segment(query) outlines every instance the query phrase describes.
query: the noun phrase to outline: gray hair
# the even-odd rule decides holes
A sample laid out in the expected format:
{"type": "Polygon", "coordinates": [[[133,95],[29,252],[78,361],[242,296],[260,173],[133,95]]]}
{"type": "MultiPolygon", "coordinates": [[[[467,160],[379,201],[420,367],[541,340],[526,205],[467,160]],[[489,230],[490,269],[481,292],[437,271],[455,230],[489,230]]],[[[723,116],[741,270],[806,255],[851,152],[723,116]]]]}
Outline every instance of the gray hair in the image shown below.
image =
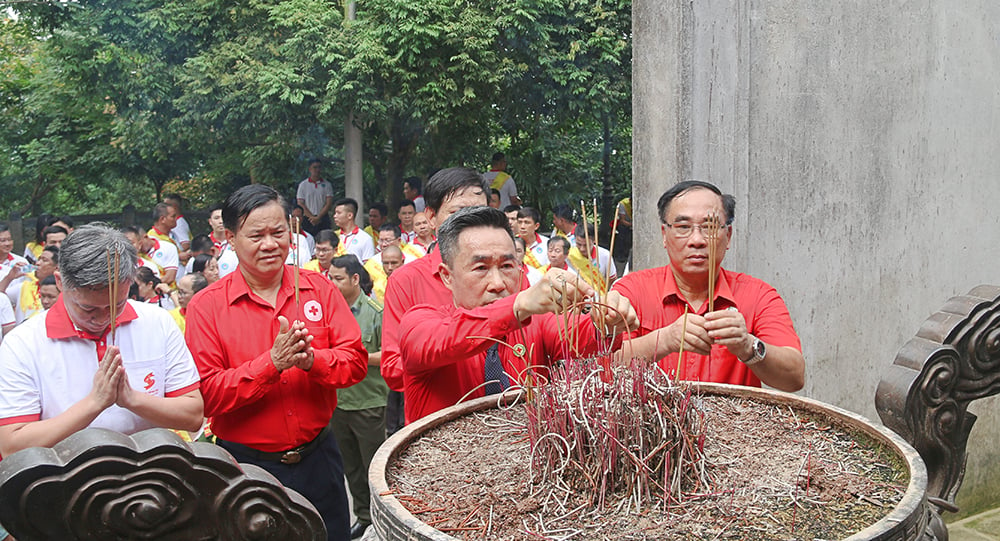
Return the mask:
{"type": "Polygon", "coordinates": [[[59,260],[59,271],[65,288],[71,289],[108,287],[109,265],[109,253],[112,264],[118,258],[118,283],[131,282],[136,274],[137,264],[137,254],[135,248],[121,232],[103,223],[91,223],[75,229],[61,244],[59,260]]]}

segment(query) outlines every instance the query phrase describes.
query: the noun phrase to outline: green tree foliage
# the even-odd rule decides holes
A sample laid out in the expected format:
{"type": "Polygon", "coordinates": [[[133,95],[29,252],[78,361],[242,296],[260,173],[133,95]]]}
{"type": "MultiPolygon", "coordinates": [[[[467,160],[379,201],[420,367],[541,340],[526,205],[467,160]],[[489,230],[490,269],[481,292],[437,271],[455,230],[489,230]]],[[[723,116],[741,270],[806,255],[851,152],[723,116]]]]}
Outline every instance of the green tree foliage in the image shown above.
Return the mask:
{"type": "Polygon", "coordinates": [[[524,200],[540,206],[625,193],[630,185],[630,66],[631,62],[630,3],[624,0],[358,0],[355,20],[345,17],[343,4],[326,0],[236,0],[83,0],[73,4],[32,2],[29,9],[13,5],[23,16],[2,26],[6,60],[0,60],[1,149],[12,159],[0,167],[0,184],[16,195],[1,205],[7,210],[45,207],[56,212],[114,210],[129,199],[143,209],[169,180],[172,188],[189,181],[207,202],[246,182],[264,182],[288,189],[304,175],[306,161],[315,155],[340,160],[344,121],[350,112],[363,132],[368,196],[396,202],[404,176],[423,176],[431,169],[459,164],[485,168],[493,151],[504,150],[524,200]]]}

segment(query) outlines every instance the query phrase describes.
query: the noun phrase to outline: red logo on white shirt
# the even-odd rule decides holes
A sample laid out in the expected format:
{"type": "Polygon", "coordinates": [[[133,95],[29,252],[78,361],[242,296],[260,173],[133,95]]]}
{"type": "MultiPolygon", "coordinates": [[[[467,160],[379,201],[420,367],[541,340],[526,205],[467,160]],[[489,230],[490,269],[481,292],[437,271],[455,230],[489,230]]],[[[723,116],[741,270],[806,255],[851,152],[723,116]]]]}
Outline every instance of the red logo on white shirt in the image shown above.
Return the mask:
{"type": "Polygon", "coordinates": [[[144,380],[145,386],[145,390],[150,390],[155,384],[154,374],[151,372],[145,376],[144,380]]]}
{"type": "Polygon", "coordinates": [[[304,304],[303,308],[305,317],[310,321],[317,322],[321,320],[323,316],[321,304],[315,300],[310,300],[304,304]]]}

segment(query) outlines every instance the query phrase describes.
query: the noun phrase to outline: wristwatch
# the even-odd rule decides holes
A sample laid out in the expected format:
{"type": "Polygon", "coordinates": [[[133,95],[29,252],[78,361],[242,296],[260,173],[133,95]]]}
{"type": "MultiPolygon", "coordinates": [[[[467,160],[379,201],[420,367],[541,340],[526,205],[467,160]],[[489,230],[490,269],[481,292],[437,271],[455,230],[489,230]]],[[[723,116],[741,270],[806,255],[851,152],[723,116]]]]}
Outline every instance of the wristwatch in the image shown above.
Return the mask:
{"type": "Polygon", "coordinates": [[[753,354],[751,357],[745,360],[741,359],[739,360],[747,366],[752,366],[764,360],[766,353],[766,347],[765,343],[754,335],[749,335],[753,340],[752,346],[753,354]]]}

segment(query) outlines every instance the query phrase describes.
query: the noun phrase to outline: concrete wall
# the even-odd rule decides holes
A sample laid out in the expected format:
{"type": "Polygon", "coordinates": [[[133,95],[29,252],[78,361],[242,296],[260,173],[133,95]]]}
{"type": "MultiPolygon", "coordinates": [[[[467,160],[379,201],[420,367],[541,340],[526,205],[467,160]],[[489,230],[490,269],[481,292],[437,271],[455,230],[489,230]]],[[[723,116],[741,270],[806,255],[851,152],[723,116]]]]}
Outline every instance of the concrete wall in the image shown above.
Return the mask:
{"type": "MultiPolygon", "coordinates": [[[[807,365],[806,395],[876,418],[873,401],[876,384],[900,347],[944,301],[981,283],[1000,284],[1000,6],[994,1],[807,2],[799,0],[634,0],[634,187],[637,269],[664,263],[654,202],[669,185],[686,178],[708,179],[738,197],[734,242],[724,266],[753,274],[773,284],[784,296],[803,342],[807,365]]],[[[991,400],[972,408],[982,416],[971,437],[969,472],[959,503],[969,510],[1000,505],[1000,467],[1000,403],[991,400]]]]}

